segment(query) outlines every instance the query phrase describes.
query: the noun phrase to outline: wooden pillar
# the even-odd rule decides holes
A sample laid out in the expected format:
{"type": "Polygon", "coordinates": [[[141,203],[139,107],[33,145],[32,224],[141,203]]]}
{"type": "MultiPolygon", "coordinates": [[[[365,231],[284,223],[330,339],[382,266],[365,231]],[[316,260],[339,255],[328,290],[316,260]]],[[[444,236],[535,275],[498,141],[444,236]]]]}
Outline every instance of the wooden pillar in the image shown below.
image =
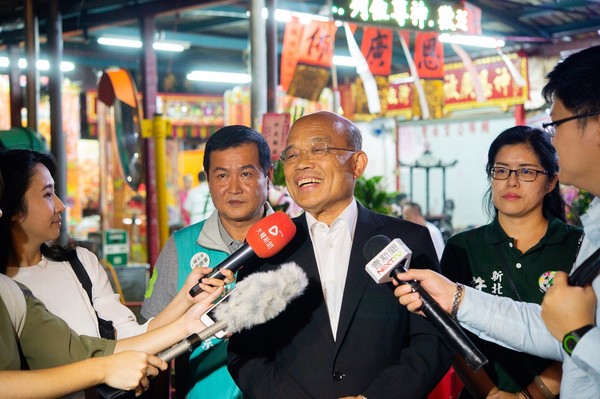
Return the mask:
{"type": "Polygon", "coordinates": [[[276,99],[278,76],[278,39],[277,22],[275,18],[275,14],[277,7],[277,0],[266,0],[266,3],[268,11],[268,17],[266,25],[266,44],[267,80],[267,112],[276,112],[276,99]]]}
{"type": "MultiPolygon", "coordinates": [[[[141,87],[143,106],[143,117],[147,119],[152,118],[156,112],[156,100],[158,89],[158,79],[156,55],[152,46],[154,39],[154,16],[144,15],[140,21],[143,44],[143,53],[141,69],[142,71],[142,87],[141,87]]],[[[147,230],[148,261],[151,266],[151,271],[158,257],[160,250],[158,222],[157,214],[156,175],[155,152],[154,143],[152,138],[145,138],[143,142],[145,169],[147,230]]]]}
{"type": "Polygon", "coordinates": [[[10,69],[9,71],[10,113],[11,127],[22,127],[22,121],[21,110],[24,105],[23,91],[20,84],[20,73],[18,65],[18,61],[20,57],[20,51],[17,45],[10,45],[9,50],[10,69]]]}
{"type": "Polygon", "coordinates": [[[264,0],[251,0],[250,32],[251,50],[251,74],[252,78],[251,87],[251,121],[252,127],[258,130],[262,122],[262,117],[267,109],[267,79],[266,30],[262,15],[262,11],[264,7],[264,0]]]}
{"type": "Polygon", "coordinates": [[[26,46],[27,70],[27,84],[26,88],[27,94],[27,126],[34,131],[38,131],[38,111],[40,95],[39,78],[39,74],[36,65],[39,55],[39,43],[38,20],[35,13],[33,0],[26,0],[25,9],[26,46]]]}

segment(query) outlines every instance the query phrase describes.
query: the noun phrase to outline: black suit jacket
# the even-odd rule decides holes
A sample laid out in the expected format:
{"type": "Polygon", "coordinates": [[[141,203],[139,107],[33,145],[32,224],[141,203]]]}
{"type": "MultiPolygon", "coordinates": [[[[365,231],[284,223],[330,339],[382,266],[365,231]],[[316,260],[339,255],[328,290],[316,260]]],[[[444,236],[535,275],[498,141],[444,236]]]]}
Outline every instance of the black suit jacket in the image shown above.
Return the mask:
{"type": "Polygon", "coordinates": [[[285,311],[272,321],[231,337],[229,345],[228,364],[229,371],[246,397],[270,399],[281,398],[317,398],[329,399],[363,394],[370,399],[385,398],[425,398],[450,367],[452,354],[435,329],[425,318],[408,312],[393,294],[392,283],[377,285],[364,269],[367,261],[362,252],[367,239],[380,233],[391,238],[401,238],[413,252],[412,267],[438,269],[437,258],[428,230],[421,226],[395,218],[373,213],[359,205],[358,219],[353,242],[336,339],[333,338],[312,244],[304,215],[294,219],[297,229],[296,235],[284,249],[261,267],[261,271],[276,269],[282,263],[294,261],[304,269],[309,279],[309,284],[304,294],[292,302],[285,311]]]}

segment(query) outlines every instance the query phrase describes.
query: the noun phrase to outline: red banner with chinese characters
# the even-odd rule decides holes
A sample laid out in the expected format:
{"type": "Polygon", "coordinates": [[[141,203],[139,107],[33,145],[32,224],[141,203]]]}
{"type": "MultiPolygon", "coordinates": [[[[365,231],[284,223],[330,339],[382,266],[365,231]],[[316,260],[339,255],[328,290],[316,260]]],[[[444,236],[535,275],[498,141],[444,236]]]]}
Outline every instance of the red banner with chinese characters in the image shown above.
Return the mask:
{"type": "Polygon", "coordinates": [[[337,29],[333,21],[328,22],[316,21],[313,20],[307,25],[303,29],[298,49],[298,58],[292,79],[287,90],[287,94],[291,96],[303,98],[312,101],[318,101],[320,94],[329,80],[334,50],[335,33],[337,29]]]}
{"type": "Polygon", "coordinates": [[[283,89],[287,91],[295,70],[299,55],[299,50],[304,26],[297,17],[292,17],[291,20],[286,23],[283,40],[280,73],[280,83],[283,89]]]}
{"type": "Polygon", "coordinates": [[[414,62],[418,72],[419,78],[424,79],[444,79],[444,52],[442,43],[438,39],[438,33],[434,32],[427,32],[425,33],[417,33],[415,42],[414,57],[414,62]]]}
{"type": "Polygon", "coordinates": [[[389,76],[391,72],[393,41],[393,33],[391,30],[366,27],[364,29],[361,47],[361,51],[365,58],[372,74],[378,76],[389,76]]]}
{"type": "Polygon", "coordinates": [[[309,24],[304,26],[300,44],[298,62],[309,65],[327,68],[331,68],[334,51],[335,34],[337,29],[333,21],[329,22],[312,20],[309,24]]]}
{"type": "MultiPolygon", "coordinates": [[[[525,103],[529,96],[529,89],[528,84],[522,87],[517,84],[500,56],[494,56],[473,60],[473,62],[486,95],[486,101],[480,102],[476,101],[472,77],[465,69],[462,62],[445,64],[444,87],[444,113],[465,109],[496,106],[506,109],[511,106],[525,103]]],[[[405,83],[401,80],[408,78],[408,73],[389,76],[390,82],[388,100],[388,115],[401,115],[411,118],[412,114],[411,106],[416,99],[416,92],[412,83],[405,83]]],[[[506,55],[527,82],[528,81],[527,64],[527,58],[515,54],[506,55]]]]}
{"type": "MultiPolygon", "coordinates": [[[[517,84],[506,65],[500,56],[480,58],[473,61],[480,81],[486,94],[486,101],[477,103],[473,87],[473,78],[464,68],[462,62],[446,64],[446,71],[444,79],[445,104],[448,111],[485,106],[494,106],[507,107],[518,104],[523,104],[528,100],[529,94],[528,83],[522,87],[517,84]]],[[[528,82],[527,59],[516,54],[507,54],[508,59],[512,62],[515,68],[527,82],[528,82]]]]}

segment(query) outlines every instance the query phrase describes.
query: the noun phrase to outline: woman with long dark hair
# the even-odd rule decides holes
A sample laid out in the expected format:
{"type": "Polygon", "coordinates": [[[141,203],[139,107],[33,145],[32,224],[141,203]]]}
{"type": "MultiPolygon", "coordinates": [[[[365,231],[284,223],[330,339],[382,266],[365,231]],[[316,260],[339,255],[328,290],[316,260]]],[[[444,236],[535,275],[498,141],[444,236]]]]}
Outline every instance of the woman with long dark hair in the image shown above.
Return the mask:
{"type": "MultiPolygon", "coordinates": [[[[565,207],[558,181],[558,160],[556,152],[547,134],[538,129],[525,126],[516,126],[502,132],[492,143],[489,149],[486,170],[491,185],[484,199],[492,220],[490,224],[455,235],[448,240],[441,262],[442,273],[452,280],[498,296],[505,296],[520,301],[540,303],[555,271],[568,271],[575,260],[582,232],[580,228],[566,224],[565,207]]],[[[539,381],[552,392],[558,392],[561,372],[560,364],[537,357],[510,350],[470,335],[473,340],[491,362],[484,368],[486,373],[474,373],[467,367],[460,367],[460,363],[455,366],[468,390],[463,390],[460,398],[485,397],[494,392],[499,398],[503,392],[521,392],[528,389],[535,390],[536,398],[540,387],[539,381]]]]}
{"type": "MultiPolygon", "coordinates": [[[[53,313],[64,319],[75,332],[91,336],[101,336],[101,326],[108,330],[114,329],[116,339],[130,337],[170,323],[182,316],[199,299],[190,297],[188,290],[210,272],[210,268],[198,268],[191,273],[186,287],[177,294],[161,314],[140,326],[132,311],[120,302],[119,297],[113,290],[107,275],[96,256],[85,248],[72,246],[63,247],[53,244],[59,238],[62,219],[61,215],[65,209],[63,202],[55,195],[53,177],[56,171],[56,165],[51,155],[24,149],[12,149],[0,153],[0,171],[7,189],[0,200],[0,207],[5,215],[0,220],[0,270],[30,288],[33,293],[53,313]],[[89,296],[77,272],[90,279],[91,287],[89,296]]],[[[216,279],[205,279],[200,287],[208,292],[213,292],[216,286],[222,286],[224,282],[216,279]]],[[[227,280],[233,280],[233,274],[227,274],[227,280]]]]}
{"type": "MultiPolygon", "coordinates": [[[[104,383],[116,388],[127,390],[135,390],[136,396],[148,389],[149,379],[167,367],[167,362],[143,352],[156,352],[169,346],[178,341],[177,333],[182,335],[180,339],[205,327],[197,318],[223,290],[218,289],[208,296],[204,295],[200,304],[196,305],[186,322],[189,333],[174,323],[150,333],[116,342],[89,336],[80,336],[71,330],[63,320],[52,314],[36,299],[26,287],[17,283],[5,275],[5,267],[0,272],[0,340],[2,347],[0,354],[0,398],[56,398],[104,383]]],[[[4,188],[3,179],[0,173],[0,199],[4,188]]],[[[0,221],[3,212],[0,207],[0,221]]]]}

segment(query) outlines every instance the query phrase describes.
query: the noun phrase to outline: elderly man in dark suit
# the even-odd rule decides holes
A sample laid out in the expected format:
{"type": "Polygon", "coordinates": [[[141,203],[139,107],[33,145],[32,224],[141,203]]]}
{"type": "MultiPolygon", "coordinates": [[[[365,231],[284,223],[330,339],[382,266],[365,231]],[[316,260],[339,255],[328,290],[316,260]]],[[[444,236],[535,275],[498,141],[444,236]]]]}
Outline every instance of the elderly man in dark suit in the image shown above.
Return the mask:
{"type": "Polygon", "coordinates": [[[278,317],[268,323],[232,337],[230,342],[228,368],[234,379],[247,398],[314,398],[318,399],[351,398],[425,398],[449,368],[452,354],[435,329],[427,320],[411,314],[396,302],[391,283],[377,285],[365,271],[364,245],[374,234],[400,238],[413,250],[413,264],[438,270],[437,257],[427,229],[421,226],[372,212],[359,205],[353,196],[356,180],[363,174],[368,162],[367,155],[361,150],[362,140],[360,130],[348,120],[331,112],[318,112],[301,118],[292,125],[282,158],[287,186],[294,201],[304,209],[306,213],[293,220],[297,227],[297,235],[279,254],[269,260],[260,270],[272,269],[285,262],[294,261],[305,270],[309,278],[309,285],[304,295],[295,301],[278,317]]]}

